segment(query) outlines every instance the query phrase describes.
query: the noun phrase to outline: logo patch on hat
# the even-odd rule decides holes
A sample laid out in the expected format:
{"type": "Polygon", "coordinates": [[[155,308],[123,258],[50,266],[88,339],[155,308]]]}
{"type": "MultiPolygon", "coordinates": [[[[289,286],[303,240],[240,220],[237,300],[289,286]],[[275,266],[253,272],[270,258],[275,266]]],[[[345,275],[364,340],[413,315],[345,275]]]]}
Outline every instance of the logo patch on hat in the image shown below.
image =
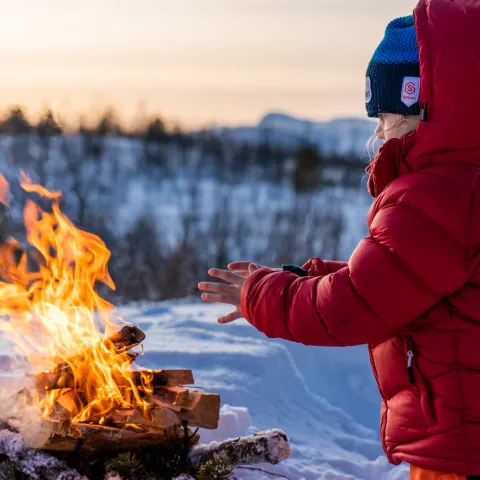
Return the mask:
{"type": "Polygon", "coordinates": [[[419,98],[420,88],[420,77],[404,77],[403,83],[402,87],[401,100],[407,107],[411,107],[413,105],[418,102],[419,98]]]}
{"type": "Polygon", "coordinates": [[[366,79],[366,89],[365,100],[367,104],[372,100],[372,96],[371,81],[370,77],[367,76],[366,79]]]}

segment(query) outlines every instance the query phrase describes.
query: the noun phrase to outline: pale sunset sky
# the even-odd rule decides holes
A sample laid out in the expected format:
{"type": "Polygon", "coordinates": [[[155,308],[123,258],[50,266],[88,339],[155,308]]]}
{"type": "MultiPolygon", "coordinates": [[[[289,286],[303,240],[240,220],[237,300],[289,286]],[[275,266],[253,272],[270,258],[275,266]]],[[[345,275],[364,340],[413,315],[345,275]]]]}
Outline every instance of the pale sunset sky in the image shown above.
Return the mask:
{"type": "Polygon", "coordinates": [[[113,104],[121,115],[130,118],[140,113],[149,115],[157,112],[186,126],[255,123],[265,112],[275,110],[316,119],[324,119],[347,115],[364,116],[364,79],[366,67],[389,21],[395,17],[411,13],[417,0],[0,0],[0,111],[13,104],[24,106],[34,114],[48,106],[70,118],[97,113],[106,106],[113,104]]]}

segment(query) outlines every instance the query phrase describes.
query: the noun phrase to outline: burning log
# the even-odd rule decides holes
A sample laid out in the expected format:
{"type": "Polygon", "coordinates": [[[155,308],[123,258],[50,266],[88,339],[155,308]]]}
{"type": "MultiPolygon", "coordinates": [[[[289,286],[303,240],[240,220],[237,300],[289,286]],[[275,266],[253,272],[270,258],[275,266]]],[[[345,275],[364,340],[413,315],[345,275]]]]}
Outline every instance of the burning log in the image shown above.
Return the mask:
{"type": "MultiPolygon", "coordinates": [[[[57,372],[44,372],[36,374],[33,377],[35,388],[40,391],[45,391],[68,388],[74,388],[75,384],[74,374],[69,371],[61,371],[57,372]]],[[[189,370],[153,370],[148,372],[152,374],[152,378],[151,382],[153,387],[176,386],[190,385],[194,383],[193,373],[189,370]]],[[[130,381],[136,385],[141,385],[141,371],[132,371],[126,376],[116,375],[115,378],[117,385],[127,387],[131,385],[130,381]]]]}
{"type": "Polygon", "coordinates": [[[104,417],[104,424],[120,427],[125,424],[148,425],[159,428],[166,428],[181,424],[186,420],[189,426],[210,429],[214,429],[218,428],[219,413],[220,407],[220,395],[191,391],[185,389],[181,392],[184,398],[180,403],[175,404],[171,404],[156,400],[157,394],[149,403],[151,409],[148,415],[145,415],[141,408],[131,409],[116,409],[108,415],[104,417]]]}
{"type": "Polygon", "coordinates": [[[148,381],[149,385],[154,388],[163,387],[182,387],[185,385],[192,385],[195,383],[192,371],[190,370],[138,370],[133,372],[128,372],[128,375],[114,375],[115,381],[120,386],[126,386],[130,385],[130,382],[136,385],[142,385],[142,378],[145,378],[145,374],[150,377],[148,381]]]}
{"type": "MultiPolygon", "coordinates": [[[[62,422],[43,420],[37,424],[21,430],[22,437],[26,445],[31,448],[55,452],[77,452],[82,454],[87,453],[110,452],[122,451],[134,449],[157,448],[170,448],[172,440],[172,432],[175,431],[178,438],[182,439],[184,434],[182,429],[146,427],[133,424],[125,424],[122,429],[100,425],[80,424],[73,425],[66,421],[62,422]]],[[[191,445],[199,442],[199,437],[188,430],[191,445]]]]}
{"type": "Polygon", "coordinates": [[[287,435],[282,430],[271,430],[246,437],[242,437],[208,445],[200,445],[193,448],[189,455],[189,460],[196,470],[206,463],[211,460],[228,462],[235,467],[243,465],[254,465],[264,463],[269,463],[274,465],[291,457],[292,451],[287,435]]]}
{"type": "MultiPolygon", "coordinates": [[[[142,427],[163,428],[169,428],[182,425],[184,421],[188,421],[189,426],[215,430],[218,426],[220,403],[219,395],[190,391],[184,388],[181,392],[183,398],[178,404],[166,402],[169,400],[174,402],[174,397],[160,397],[165,401],[157,401],[157,394],[148,403],[149,409],[146,413],[142,407],[132,408],[123,408],[115,409],[104,415],[90,418],[91,423],[101,426],[120,428],[130,425],[137,425],[141,431],[142,427]]],[[[77,392],[68,389],[56,402],[51,419],[58,423],[52,423],[52,428],[61,428],[62,422],[70,420],[81,410],[81,404],[77,392]]],[[[167,390],[167,394],[172,393],[167,390]]]]}
{"type": "MultiPolygon", "coordinates": [[[[110,344],[112,344],[114,348],[111,354],[119,354],[124,353],[141,344],[141,343],[146,337],[145,333],[136,326],[131,325],[129,326],[125,326],[119,331],[101,342],[101,345],[96,345],[82,353],[58,365],[52,373],[55,373],[70,370],[72,365],[84,363],[86,358],[93,358],[92,351],[99,350],[102,346],[108,349],[110,344]]],[[[133,355],[133,360],[135,359],[137,355],[133,355]]]]}

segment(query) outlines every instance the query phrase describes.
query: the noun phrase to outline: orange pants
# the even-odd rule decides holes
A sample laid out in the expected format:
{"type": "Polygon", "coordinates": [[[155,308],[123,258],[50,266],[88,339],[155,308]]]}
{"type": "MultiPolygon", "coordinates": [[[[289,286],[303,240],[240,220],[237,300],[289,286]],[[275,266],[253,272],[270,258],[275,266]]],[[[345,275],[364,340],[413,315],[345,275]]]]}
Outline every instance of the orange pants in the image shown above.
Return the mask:
{"type": "Polygon", "coordinates": [[[459,475],[455,474],[437,472],[416,467],[412,465],[410,468],[410,480],[466,480],[467,477],[463,475],[459,475]]]}

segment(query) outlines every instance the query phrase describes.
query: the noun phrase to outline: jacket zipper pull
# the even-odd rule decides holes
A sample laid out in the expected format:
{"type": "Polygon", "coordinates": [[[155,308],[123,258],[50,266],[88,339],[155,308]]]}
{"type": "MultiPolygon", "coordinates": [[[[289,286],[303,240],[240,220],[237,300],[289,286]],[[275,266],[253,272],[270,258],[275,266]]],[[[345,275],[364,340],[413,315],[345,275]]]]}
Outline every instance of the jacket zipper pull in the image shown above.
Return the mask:
{"type": "Polygon", "coordinates": [[[425,122],[428,121],[428,112],[427,103],[426,100],[423,104],[423,106],[421,109],[420,115],[421,117],[421,122],[425,122]]]}
{"type": "Polygon", "coordinates": [[[412,364],[413,356],[414,358],[414,353],[412,350],[408,350],[407,354],[408,358],[407,370],[408,374],[409,381],[412,385],[415,382],[412,364]]]}

